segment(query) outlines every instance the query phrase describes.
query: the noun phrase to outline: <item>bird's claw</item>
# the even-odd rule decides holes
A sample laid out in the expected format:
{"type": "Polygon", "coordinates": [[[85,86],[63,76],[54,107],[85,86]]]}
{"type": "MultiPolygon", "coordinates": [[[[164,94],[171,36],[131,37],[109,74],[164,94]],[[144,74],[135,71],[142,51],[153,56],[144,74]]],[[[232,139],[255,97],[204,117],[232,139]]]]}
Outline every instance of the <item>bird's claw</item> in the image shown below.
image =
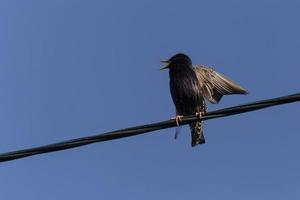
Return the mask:
{"type": "Polygon", "coordinates": [[[199,120],[201,120],[205,113],[202,111],[198,112],[196,112],[195,115],[198,119],[199,120]]]}
{"type": "Polygon", "coordinates": [[[170,119],[175,119],[177,126],[179,126],[179,125],[182,120],[181,118],[185,116],[182,115],[175,115],[177,116],[170,119]]]}

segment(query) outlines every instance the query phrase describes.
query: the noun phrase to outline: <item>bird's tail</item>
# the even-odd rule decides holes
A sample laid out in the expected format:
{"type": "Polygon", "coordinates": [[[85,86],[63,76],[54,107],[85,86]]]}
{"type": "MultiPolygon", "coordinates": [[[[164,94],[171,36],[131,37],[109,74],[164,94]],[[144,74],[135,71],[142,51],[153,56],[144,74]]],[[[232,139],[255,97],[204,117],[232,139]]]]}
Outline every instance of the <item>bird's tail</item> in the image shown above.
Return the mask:
{"type": "Polygon", "coordinates": [[[192,142],[191,143],[192,147],[193,147],[199,144],[204,144],[205,142],[205,140],[203,132],[203,122],[201,121],[197,121],[199,122],[196,122],[189,124],[191,131],[192,142]]]}

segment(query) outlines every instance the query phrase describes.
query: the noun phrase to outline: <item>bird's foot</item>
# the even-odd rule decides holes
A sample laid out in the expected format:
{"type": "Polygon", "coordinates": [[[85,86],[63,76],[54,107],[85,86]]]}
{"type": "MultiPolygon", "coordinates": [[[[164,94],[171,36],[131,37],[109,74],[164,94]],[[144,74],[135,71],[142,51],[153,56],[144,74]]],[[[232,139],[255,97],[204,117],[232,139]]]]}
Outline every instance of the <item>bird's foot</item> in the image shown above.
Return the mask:
{"type": "Polygon", "coordinates": [[[204,117],[205,112],[201,111],[200,112],[196,112],[195,115],[196,116],[198,120],[202,120],[203,115],[204,117]]]}
{"type": "Polygon", "coordinates": [[[170,119],[175,119],[177,126],[179,126],[179,125],[182,120],[181,118],[185,116],[182,115],[175,115],[177,116],[170,119]]]}

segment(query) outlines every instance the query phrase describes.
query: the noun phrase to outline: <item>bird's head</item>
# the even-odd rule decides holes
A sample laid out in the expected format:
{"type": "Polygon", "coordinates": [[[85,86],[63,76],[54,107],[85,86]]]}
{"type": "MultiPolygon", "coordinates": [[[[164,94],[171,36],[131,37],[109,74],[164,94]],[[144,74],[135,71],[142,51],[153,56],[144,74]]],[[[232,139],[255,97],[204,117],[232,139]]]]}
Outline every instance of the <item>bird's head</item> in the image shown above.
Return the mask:
{"type": "Polygon", "coordinates": [[[170,58],[171,59],[166,60],[162,60],[161,63],[165,64],[164,65],[161,69],[162,70],[166,69],[170,68],[169,69],[173,67],[174,66],[190,66],[192,63],[191,59],[186,55],[181,53],[179,53],[175,55],[170,58]]]}

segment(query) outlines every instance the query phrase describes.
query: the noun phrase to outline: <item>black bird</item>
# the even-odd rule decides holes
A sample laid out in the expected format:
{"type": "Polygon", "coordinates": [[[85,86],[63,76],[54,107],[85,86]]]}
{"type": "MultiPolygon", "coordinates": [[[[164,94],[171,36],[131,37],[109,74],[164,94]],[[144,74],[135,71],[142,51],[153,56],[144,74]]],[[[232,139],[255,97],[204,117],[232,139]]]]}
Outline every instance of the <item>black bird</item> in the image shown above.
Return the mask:
{"type": "Polygon", "coordinates": [[[176,108],[176,115],[175,119],[178,126],[182,116],[195,114],[199,119],[199,121],[189,124],[191,131],[192,140],[191,144],[193,148],[196,145],[205,143],[205,139],[203,133],[203,124],[201,120],[202,115],[206,112],[206,106],[205,99],[215,104],[219,102],[223,95],[240,94],[247,94],[246,90],[228,78],[210,68],[203,65],[197,65],[193,67],[191,59],[185,54],[180,53],[173,56],[167,61],[160,61],[166,65],[160,69],[169,69],[170,87],[171,95],[176,108]]]}

